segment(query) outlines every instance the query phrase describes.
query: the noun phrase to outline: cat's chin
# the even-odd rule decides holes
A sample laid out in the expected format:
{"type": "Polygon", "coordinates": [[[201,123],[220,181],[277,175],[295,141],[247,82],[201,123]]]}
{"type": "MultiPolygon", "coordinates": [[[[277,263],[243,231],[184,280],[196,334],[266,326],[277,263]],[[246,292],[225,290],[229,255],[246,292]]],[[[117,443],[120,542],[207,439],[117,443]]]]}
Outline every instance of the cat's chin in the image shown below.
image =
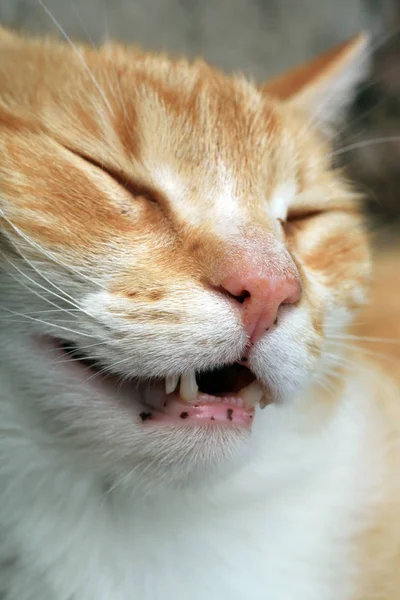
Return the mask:
{"type": "Polygon", "coordinates": [[[211,370],[205,373],[196,375],[194,370],[191,374],[170,376],[163,379],[151,379],[129,378],[124,374],[114,373],[106,366],[88,357],[75,345],[70,342],[46,338],[43,342],[51,349],[56,358],[72,376],[83,384],[99,390],[103,396],[107,395],[113,403],[126,405],[129,401],[136,421],[143,427],[155,426],[222,427],[248,429],[252,426],[256,405],[266,405],[270,401],[268,390],[259,383],[253,373],[243,364],[238,363],[211,370]]]}

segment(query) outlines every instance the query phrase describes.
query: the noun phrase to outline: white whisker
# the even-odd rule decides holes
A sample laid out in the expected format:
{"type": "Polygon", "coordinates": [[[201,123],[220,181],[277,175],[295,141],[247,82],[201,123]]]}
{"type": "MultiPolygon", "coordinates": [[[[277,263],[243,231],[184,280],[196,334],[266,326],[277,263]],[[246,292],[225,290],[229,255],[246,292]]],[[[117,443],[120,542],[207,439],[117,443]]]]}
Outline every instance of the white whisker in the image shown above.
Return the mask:
{"type": "MultiPolygon", "coordinates": [[[[9,260],[7,256],[3,254],[3,256],[13,267],[18,272],[29,281],[40,288],[63,301],[73,305],[75,311],[76,310],[82,312],[80,308],[76,304],[72,303],[45,287],[40,284],[16,266],[13,262],[9,260]]],[[[76,316],[69,312],[69,309],[62,308],[58,305],[32,288],[8,271],[8,275],[15,281],[30,292],[56,308],[63,311],[67,314],[69,314],[74,317],[76,316]]]]}
{"type": "MultiPolygon", "coordinates": [[[[119,77],[116,71],[115,66],[113,61],[110,61],[110,65],[113,70],[115,77],[115,81],[117,85],[119,92],[119,98],[122,109],[123,110],[125,123],[129,124],[128,123],[128,115],[126,105],[123,96],[119,77]]],[[[102,7],[103,5],[103,20],[104,24],[105,40],[108,41],[110,40],[108,24],[107,9],[105,0],[103,0],[102,7]]]]}
{"type": "Polygon", "coordinates": [[[51,322],[49,322],[20,313],[12,310],[0,305],[0,309],[6,312],[16,316],[30,321],[37,322],[41,324],[65,331],[82,336],[92,338],[95,337],[90,334],[73,330],[64,326],[58,326],[51,322]]]}
{"type": "MultiPolygon", "coordinates": [[[[25,241],[32,247],[37,250],[46,257],[52,262],[64,268],[69,272],[77,275],[79,279],[85,280],[103,289],[107,289],[97,281],[83,274],[79,270],[72,266],[65,263],[51,253],[45,249],[39,244],[33,240],[26,234],[21,230],[7,217],[2,209],[0,209],[0,215],[21,238],[25,241]]],[[[20,252],[19,248],[16,249],[20,252]]]]}
{"type": "MultiPolygon", "coordinates": [[[[104,346],[105,345],[103,341],[99,341],[101,342],[97,342],[90,344],[88,344],[83,346],[79,345],[79,350],[86,350],[86,349],[100,346],[104,346]]],[[[56,352],[56,349],[55,350],[56,352]]]]}
{"type": "Polygon", "coordinates": [[[71,39],[45,4],[44,4],[43,0],[38,0],[38,2],[57,28],[74,51],[77,56],[86,70],[99,93],[109,111],[112,116],[114,115],[112,108],[108,100],[105,95],[104,90],[102,89],[81,53],[80,53],[78,48],[71,39]]]}
{"type": "Polygon", "coordinates": [[[57,290],[63,295],[61,296],[52,290],[51,290],[42,286],[37,282],[33,279],[29,278],[32,282],[41,287],[49,293],[63,301],[71,305],[75,308],[79,310],[83,313],[92,318],[93,318],[91,314],[86,311],[76,303],[76,300],[72,296],[49,279],[44,275],[22,252],[21,255],[26,263],[43,279],[57,290]]]}
{"type": "Polygon", "coordinates": [[[365,373],[365,375],[369,377],[372,375],[379,378],[379,372],[367,367],[359,362],[349,360],[346,356],[336,354],[332,353],[326,353],[326,357],[327,356],[332,359],[333,364],[335,364],[348,371],[351,375],[355,372],[365,373]]]}
{"type": "MultiPolygon", "coordinates": [[[[0,316],[0,322],[13,323],[23,323],[26,318],[31,316],[33,316],[28,313],[23,313],[24,317],[24,319],[19,319],[7,316],[8,315],[0,316]]],[[[71,324],[71,321],[68,319],[52,319],[51,324],[50,322],[48,323],[56,327],[60,324],[64,323],[65,324],[71,324]]],[[[37,318],[34,319],[38,320],[37,318]]]]}
{"type": "Polygon", "coordinates": [[[91,381],[90,380],[97,376],[107,374],[115,375],[114,370],[115,366],[128,363],[129,365],[129,358],[125,358],[115,362],[111,365],[105,367],[99,371],[96,372],[87,379],[86,378],[85,382],[91,381]]]}
{"type": "Polygon", "coordinates": [[[355,345],[347,344],[342,342],[338,342],[330,341],[329,345],[344,349],[349,349],[364,355],[367,357],[370,357],[379,359],[379,358],[393,362],[393,361],[397,363],[398,359],[388,354],[379,353],[374,351],[369,350],[355,345]]]}
{"type": "MultiPolygon", "coordinates": [[[[339,127],[335,133],[330,138],[332,142],[334,142],[347,131],[358,123],[375,112],[384,105],[385,101],[384,99],[380,99],[369,109],[364,111],[348,121],[347,121],[343,127],[339,127]]],[[[351,137],[346,136],[346,142],[353,142],[360,135],[360,131],[357,131],[354,135],[350,136],[351,137]]],[[[375,84],[370,84],[363,89],[367,89],[375,84]]]]}
{"type": "MultiPolygon", "coordinates": [[[[105,69],[102,70],[107,86],[115,101],[120,103],[124,113],[125,120],[127,123],[127,111],[123,99],[120,86],[119,78],[116,72],[115,67],[113,62],[110,62],[109,66],[113,69],[115,76],[115,81],[119,89],[120,93],[119,99],[116,94],[111,79],[108,75],[105,69]]],[[[79,13],[76,8],[76,4],[70,5],[91,46],[94,51],[98,51],[98,49],[87,29],[79,13]]],[[[106,39],[108,39],[108,33],[106,12],[106,8],[103,2],[104,21],[105,23],[106,39]]]]}
{"type": "Polygon", "coordinates": [[[362,140],[358,142],[344,146],[333,152],[325,156],[324,158],[333,158],[340,155],[351,151],[352,150],[358,149],[370,146],[385,144],[391,142],[400,142],[400,136],[383,136],[385,137],[380,137],[369,140],[362,140]]]}
{"type": "MultiPolygon", "coordinates": [[[[56,308],[52,309],[46,309],[27,312],[23,313],[26,315],[34,316],[35,315],[45,314],[64,313],[65,311],[64,309],[60,308],[56,308]]],[[[68,312],[74,312],[78,313],[81,312],[77,309],[69,309],[68,312]]]]}
{"type": "Polygon", "coordinates": [[[328,337],[335,339],[365,341],[383,343],[387,343],[400,344],[400,338],[384,338],[378,337],[360,336],[349,334],[333,334],[328,337]]]}
{"type": "MultiPolygon", "coordinates": [[[[52,364],[55,365],[63,364],[73,362],[82,362],[82,360],[83,359],[74,357],[71,353],[67,352],[65,352],[66,356],[62,359],[56,359],[52,360],[52,364]]],[[[96,356],[85,356],[85,360],[89,359],[87,360],[98,361],[99,366],[101,364],[98,357],[96,356]]]]}

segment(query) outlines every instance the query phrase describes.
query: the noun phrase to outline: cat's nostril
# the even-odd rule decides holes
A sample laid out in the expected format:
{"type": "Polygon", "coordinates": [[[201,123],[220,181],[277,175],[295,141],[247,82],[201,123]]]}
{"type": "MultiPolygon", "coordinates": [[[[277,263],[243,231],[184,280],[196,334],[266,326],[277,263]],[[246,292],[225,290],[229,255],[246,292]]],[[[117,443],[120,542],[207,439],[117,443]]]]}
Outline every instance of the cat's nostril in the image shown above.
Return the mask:
{"type": "Polygon", "coordinates": [[[233,293],[221,285],[218,289],[221,293],[230,298],[233,300],[237,301],[238,303],[243,304],[246,299],[250,297],[250,293],[246,290],[244,290],[238,293],[233,293]]]}
{"type": "Polygon", "coordinates": [[[246,299],[250,297],[251,293],[246,290],[244,290],[238,295],[234,295],[230,294],[233,299],[234,299],[241,304],[243,304],[246,299]]]}

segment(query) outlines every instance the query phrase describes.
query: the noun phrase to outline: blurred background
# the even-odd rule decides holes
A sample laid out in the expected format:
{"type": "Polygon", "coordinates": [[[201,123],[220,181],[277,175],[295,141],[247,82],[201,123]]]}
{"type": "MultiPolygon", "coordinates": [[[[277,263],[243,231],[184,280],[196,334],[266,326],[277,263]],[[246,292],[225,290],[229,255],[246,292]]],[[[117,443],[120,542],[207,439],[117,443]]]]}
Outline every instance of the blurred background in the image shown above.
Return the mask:
{"type": "MultiPolygon", "coordinates": [[[[338,144],[353,148],[339,155],[367,197],[366,205],[373,226],[400,223],[400,0],[42,0],[0,0],[0,20],[4,25],[32,32],[61,35],[54,22],[58,22],[68,36],[91,43],[99,43],[110,37],[123,41],[138,43],[146,48],[167,50],[175,54],[202,55],[211,63],[228,71],[242,71],[257,80],[263,80],[342,41],[363,28],[372,32],[374,50],[370,78],[361,88],[350,112],[346,128],[338,144]]],[[[396,237],[398,229],[385,227],[385,231],[393,230],[396,237]]]]}

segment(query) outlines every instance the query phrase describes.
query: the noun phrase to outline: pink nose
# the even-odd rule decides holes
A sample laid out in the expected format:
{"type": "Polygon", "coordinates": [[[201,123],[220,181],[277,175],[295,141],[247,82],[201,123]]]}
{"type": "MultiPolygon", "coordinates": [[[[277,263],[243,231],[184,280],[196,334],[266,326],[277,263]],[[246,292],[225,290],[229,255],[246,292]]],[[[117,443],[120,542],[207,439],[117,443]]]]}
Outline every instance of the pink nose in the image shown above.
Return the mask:
{"type": "Polygon", "coordinates": [[[243,274],[237,274],[227,277],[222,283],[222,288],[228,295],[236,300],[241,311],[243,324],[251,342],[253,343],[260,339],[266,331],[276,322],[280,306],[297,302],[300,298],[301,288],[299,280],[291,276],[276,276],[265,277],[259,275],[251,269],[245,269],[243,274]]]}

